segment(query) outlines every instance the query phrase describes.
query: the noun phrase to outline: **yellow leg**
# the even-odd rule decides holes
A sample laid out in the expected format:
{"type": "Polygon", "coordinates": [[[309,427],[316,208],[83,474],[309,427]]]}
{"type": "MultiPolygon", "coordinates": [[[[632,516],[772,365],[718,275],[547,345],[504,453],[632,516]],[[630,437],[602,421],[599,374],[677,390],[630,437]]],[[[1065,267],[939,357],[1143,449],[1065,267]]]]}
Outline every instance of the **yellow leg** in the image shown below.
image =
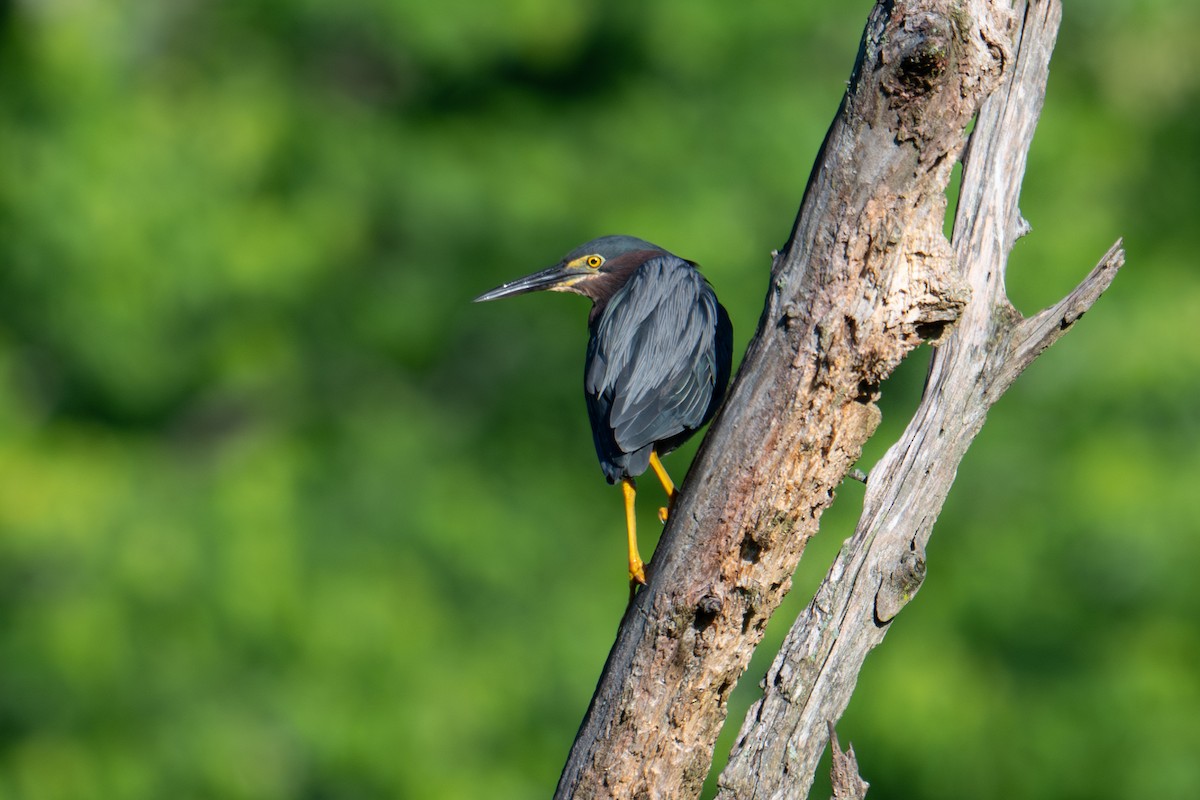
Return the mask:
{"type": "Polygon", "coordinates": [[[673,481],[670,478],[656,452],[652,451],[650,458],[650,465],[661,483],[668,498],[668,502],[667,506],[659,508],[658,515],[661,522],[665,523],[669,516],[670,511],[673,507],[677,494],[673,481]]]}
{"type": "Polygon", "coordinates": [[[633,479],[627,477],[622,479],[622,486],[624,498],[628,541],[629,580],[630,579],[631,592],[636,584],[645,584],[646,582],[643,563],[638,552],[636,537],[635,504],[636,487],[633,479]]]}

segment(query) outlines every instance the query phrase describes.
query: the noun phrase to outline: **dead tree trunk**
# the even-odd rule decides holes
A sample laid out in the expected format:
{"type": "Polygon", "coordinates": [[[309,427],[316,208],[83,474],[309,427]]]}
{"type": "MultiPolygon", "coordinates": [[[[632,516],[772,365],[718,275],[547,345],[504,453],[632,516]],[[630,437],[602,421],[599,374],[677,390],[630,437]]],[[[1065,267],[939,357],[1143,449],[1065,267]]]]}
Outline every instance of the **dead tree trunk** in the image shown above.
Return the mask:
{"type": "MultiPolygon", "coordinates": [[[[649,584],[630,605],[561,779],[556,797],[695,797],[704,783],[729,696],[783,595],[817,521],[878,422],[878,386],[908,352],[923,341],[941,343],[921,410],[905,438],[872,473],[863,520],[772,671],[770,691],[744,727],[735,761],[721,778],[726,797],[802,797],[828,736],[824,727],[844,710],[862,659],[921,581],[923,546],[962,455],[990,405],[1032,359],[1075,321],[1108,284],[1121,260],[1116,249],[1070,298],[1041,314],[1023,321],[1003,295],[1003,263],[1021,225],[1015,199],[1044,84],[1019,77],[1029,71],[1044,75],[1044,64],[1025,54],[1024,22],[1034,15],[1057,21],[1057,0],[1017,2],[1017,10],[985,0],[881,0],[869,18],[848,90],[816,162],[790,241],[773,266],[766,307],[726,406],[701,449],[649,569],[649,584]],[[990,103],[975,132],[953,250],[944,237],[945,189],[971,119],[1004,78],[1016,93],[990,103]],[[828,672],[804,659],[829,657],[837,644],[840,661],[828,672]],[[961,315],[958,334],[945,336],[961,315]]],[[[1038,51],[1048,59],[1055,23],[1038,51]]]]}

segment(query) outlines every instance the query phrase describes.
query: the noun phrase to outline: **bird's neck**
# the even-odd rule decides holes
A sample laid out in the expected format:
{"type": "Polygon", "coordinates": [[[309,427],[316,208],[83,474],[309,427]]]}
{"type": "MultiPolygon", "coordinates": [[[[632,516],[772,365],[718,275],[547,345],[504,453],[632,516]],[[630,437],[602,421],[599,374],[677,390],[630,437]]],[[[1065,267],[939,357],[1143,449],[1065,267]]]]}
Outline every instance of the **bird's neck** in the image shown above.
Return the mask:
{"type": "Polygon", "coordinates": [[[593,300],[593,306],[589,315],[589,326],[595,325],[613,297],[628,281],[636,270],[651,257],[659,255],[658,251],[634,251],[625,253],[610,260],[605,266],[604,271],[591,280],[579,283],[579,291],[593,300]]]}

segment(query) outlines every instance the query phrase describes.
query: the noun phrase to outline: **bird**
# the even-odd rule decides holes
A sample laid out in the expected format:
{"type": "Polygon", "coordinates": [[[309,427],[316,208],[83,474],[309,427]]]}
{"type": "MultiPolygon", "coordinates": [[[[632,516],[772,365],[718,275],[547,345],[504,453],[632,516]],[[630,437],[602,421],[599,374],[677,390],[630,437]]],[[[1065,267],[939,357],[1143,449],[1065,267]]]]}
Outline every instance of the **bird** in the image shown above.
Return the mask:
{"type": "Polygon", "coordinates": [[[636,478],[652,468],[667,496],[667,505],[659,509],[659,519],[665,524],[679,492],[659,459],[680,446],[713,417],[724,398],[730,376],[732,356],[732,327],[728,314],[695,264],[643,239],[623,234],[598,237],[570,251],[551,267],[501,285],[476,297],[473,302],[484,302],[539,291],[571,292],[592,300],[588,321],[589,335],[584,371],[584,393],[597,456],[608,484],[620,483],[623,491],[631,594],[646,582],[645,565],[638,552],[635,519],[636,478]]]}

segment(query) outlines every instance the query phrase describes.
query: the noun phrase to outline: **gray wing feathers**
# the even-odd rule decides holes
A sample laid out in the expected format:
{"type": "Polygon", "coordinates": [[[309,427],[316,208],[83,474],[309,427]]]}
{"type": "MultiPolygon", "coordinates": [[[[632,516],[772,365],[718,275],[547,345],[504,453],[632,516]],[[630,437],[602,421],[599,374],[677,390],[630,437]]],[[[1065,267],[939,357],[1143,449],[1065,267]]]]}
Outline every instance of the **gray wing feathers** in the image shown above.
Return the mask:
{"type": "Polygon", "coordinates": [[[701,275],[685,262],[673,256],[663,256],[647,261],[612,299],[596,331],[595,354],[584,385],[588,393],[598,398],[605,394],[610,401],[609,423],[616,442],[626,453],[700,425],[710,401],[716,377],[715,342],[718,315],[716,299],[701,275]]]}

